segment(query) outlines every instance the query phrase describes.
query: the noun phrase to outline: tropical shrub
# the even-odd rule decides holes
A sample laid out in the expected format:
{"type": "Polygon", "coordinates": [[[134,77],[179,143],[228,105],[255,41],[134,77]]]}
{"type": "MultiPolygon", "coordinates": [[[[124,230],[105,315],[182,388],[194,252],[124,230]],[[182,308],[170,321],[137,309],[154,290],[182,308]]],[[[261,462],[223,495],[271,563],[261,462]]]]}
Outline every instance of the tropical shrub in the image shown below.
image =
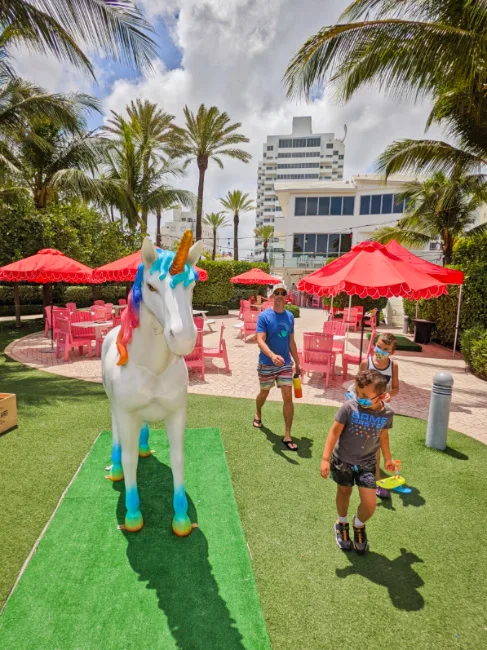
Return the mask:
{"type": "Polygon", "coordinates": [[[286,303],[285,308],[286,310],[292,313],[295,318],[299,318],[300,316],[300,310],[298,306],[297,305],[287,304],[286,303]]]}
{"type": "MultiPolygon", "coordinates": [[[[467,330],[479,326],[483,329],[487,329],[487,233],[472,240],[461,240],[454,251],[454,268],[463,270],[465,274],[460,321],[460,330],[467,330]]],[[[459,286],[448,286],[448,295],[435,299],[419,301],[418,318],[434,321],[436,325],[432,335],[433,339],[445,345],[453,345],[457,310],[459,286]]],[[[416,308],[416,302],[404,300],[405,313],[411,318],[415,318],[416,308]]]]}
{"type": "Polygon", "coordinates": [[[472,372],[481,378],[487,379],[487,329],[480,327],[474,327],[463,332],[461,336],[461,345],[465,360],[472,372]]]}
{"type": "Polygon", "coordinates": [[[266,286],[240,285],[235,285],[230,282],[230,278],[245,272],[253,268],[260,268],[269,273],[269,264],[237,261],[222,261],[200,260],[198,266],[208,272],[208,280],[204,282],[198,282],[195,287],[193,303],[201,307],[209,305],[224,304],[231,309],[239,309],[240,299],[245,299],[257,293],[266,296],[266,286]]]}

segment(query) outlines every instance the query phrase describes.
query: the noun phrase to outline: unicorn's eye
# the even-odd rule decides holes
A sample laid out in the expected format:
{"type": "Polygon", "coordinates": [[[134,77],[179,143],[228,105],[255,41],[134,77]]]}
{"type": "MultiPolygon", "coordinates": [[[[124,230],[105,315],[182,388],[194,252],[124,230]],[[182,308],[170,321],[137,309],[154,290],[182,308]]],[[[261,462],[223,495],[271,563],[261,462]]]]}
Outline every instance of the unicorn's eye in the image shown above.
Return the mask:
{"type": "Polygon", "coordinates": [[[151,292],[157,292],[157,289],[150,284],[148,283],[147,282],[147,286],[151,292]]]}

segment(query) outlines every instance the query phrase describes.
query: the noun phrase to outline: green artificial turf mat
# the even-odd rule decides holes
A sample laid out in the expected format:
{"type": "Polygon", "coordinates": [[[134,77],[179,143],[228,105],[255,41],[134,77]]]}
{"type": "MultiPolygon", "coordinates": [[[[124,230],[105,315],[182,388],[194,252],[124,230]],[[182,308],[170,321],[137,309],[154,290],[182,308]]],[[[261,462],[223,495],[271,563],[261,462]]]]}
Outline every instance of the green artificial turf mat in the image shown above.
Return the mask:
{"type": "MultiPolygon", "coordinates": [[[[407,337],[396,334],[394,334],[397,344],[396,350],[401,351],[407,351],[411,352],[412,351],[422,352],[422,346],[407,338],[407,337]]],[[[371,334],[369,331],[366,336],[370,341],[371,334]]],[[[374,343],[376,342],[380,335],[380,332],[376,337],[374,343]]]]}
{"type": "Polygon", "coordinates": [[[124,523],[124,484],[104,481],[104,468],[110,456],[111,433],[102,433],[67,493],[9,601],[0,622],[1,650],[27,649],[46,650],[145,648],[167,650],[174,648],[221,650],[270,648],[244,536],[241,527],[223,447],[218,429],[195,429],[186,431],[185,446],[186,487],[190,503],[190,518],[199,525],[188,538],[181,539],[172,535],[172,475],[168,465],[169,455],[166,434],[160,431],[151,432],[151,445],[158,454],[140,461],[138,479],[145,526],[138,534],[117,531],[117,523],[124,523]]]}

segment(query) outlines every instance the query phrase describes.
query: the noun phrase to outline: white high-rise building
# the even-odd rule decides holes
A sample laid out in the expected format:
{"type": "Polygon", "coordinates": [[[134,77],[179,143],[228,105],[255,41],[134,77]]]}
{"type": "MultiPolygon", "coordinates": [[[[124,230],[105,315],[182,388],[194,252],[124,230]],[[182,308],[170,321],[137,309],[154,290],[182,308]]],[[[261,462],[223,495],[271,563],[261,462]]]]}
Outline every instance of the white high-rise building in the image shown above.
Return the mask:
{"type": "MultiPolygon", "coordinates": [[[[171,249],[175,241],[179,241],[186,230],[191,229],[193,233],[193,239],[196,235],[196,212],[192,211],[184,211],[178,207],[169,212],[172,213],[172,219],[164,224],[161,228],[161,244],[171,249]]],[[[202,239],[204,243],[203,248],[204,251],[211,252],[213,248],[213,229],[204,223],[202,223],[202,239]]],[[[217,233],[217,251],[219,251],[219,237],[217,233]]]]}
{"type": "MultiPolygon", "coordinates": [[[[274,225],[275,216],[282,216],[281,209],[274,187],[274,182],[282,182],[291,181],[298,184],[302,181],[308,182],[313,180],[336,181],[343,179],[344,155],[345,149],[344,140],[336,139],[333,133],[312,134],[312,117],[294,117],[291,134],[268,136],[263,148],[263,157],[258,167],[256,226],[274,225]]],[[[255,239],[255,257],[260,258],[263,254],[262,240],[255,239]]]]}

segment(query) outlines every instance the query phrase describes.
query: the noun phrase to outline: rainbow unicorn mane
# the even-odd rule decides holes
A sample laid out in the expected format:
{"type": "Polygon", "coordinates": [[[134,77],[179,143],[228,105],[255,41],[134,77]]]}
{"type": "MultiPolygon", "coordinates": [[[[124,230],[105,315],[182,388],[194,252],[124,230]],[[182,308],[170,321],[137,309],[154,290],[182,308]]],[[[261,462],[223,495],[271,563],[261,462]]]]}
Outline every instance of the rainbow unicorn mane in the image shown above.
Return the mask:
{"type": "MultiPolygon", "coordinates": [[[[142,288],[144,273],[144,265],[140,264],[138,268],[132,289],[129,294],[127,304],[127,308],[122,313],[120,330],[118,334],[116,343],[120,358],[116,365],[126,365],[128,359],[127,345],[132,341],[133,330],[139,326],[140,307],[142,300],[142,288]]],[[[150,270],[150,274],[158,274],[160,280],[164,280],[168,274],[176,253],[172,251],[162,250],[159,248],[155,248],[157,257],[150,270]]],[[[186,289],[193,281],[198,281],[198,275],[195,269],[186,263],[182,272],[174,276],[171,276],[170,285],[173,290],[181,282],[186,289]]]]}

